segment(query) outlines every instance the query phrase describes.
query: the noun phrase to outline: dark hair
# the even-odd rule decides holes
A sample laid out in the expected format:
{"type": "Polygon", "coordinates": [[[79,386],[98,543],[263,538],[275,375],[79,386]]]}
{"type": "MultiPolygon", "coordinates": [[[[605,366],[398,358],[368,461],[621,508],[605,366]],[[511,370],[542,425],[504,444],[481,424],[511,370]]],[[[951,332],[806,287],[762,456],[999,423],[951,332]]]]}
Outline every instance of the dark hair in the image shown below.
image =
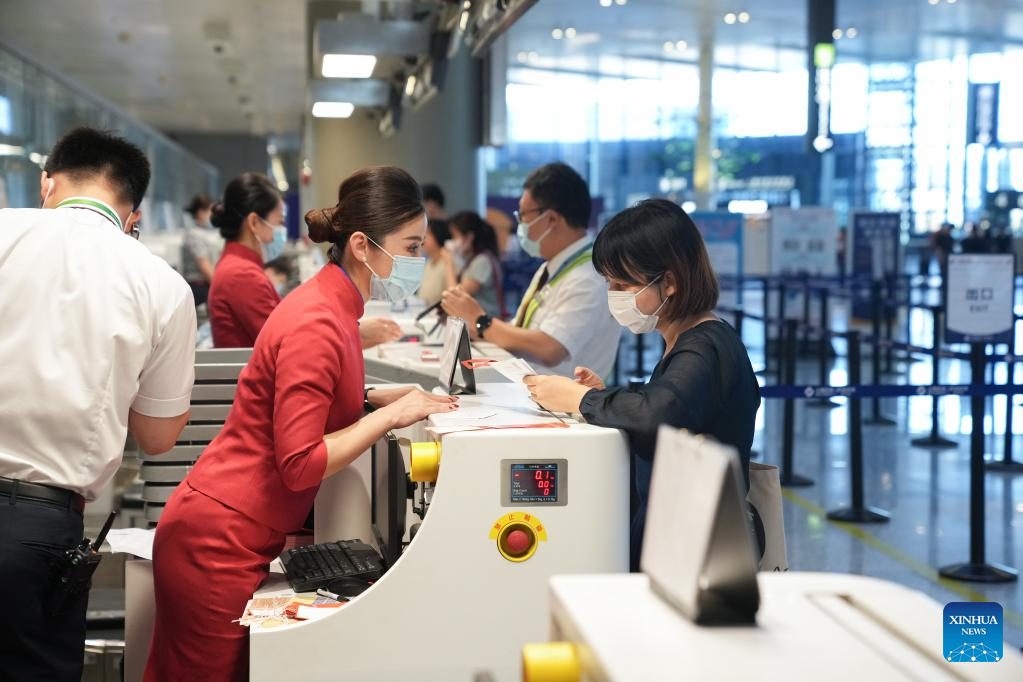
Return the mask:
{"type": "Polygon", "coordinates": [[[364,233],[377,244],[381,244],[385,237],[409,221],[425,214],[420,187],[411,175],[399,168],[390,166],[368,167],[355,172],[343,181],[339,187],[337,205],[332,208],[311,210],[304,216],[310,239],[316,243],[331,242],[330,260],[339,264],[350,235],[357,231],[364,233]]]}
{"type": "Polygon", "coordinates": [[[209,209],[212,207],[213,203],[212,199],[205,193],[201,193],[194,196],[184,210],[194,218],[195,218],[199,211],[209,209]]]}
{"type": "Polygon", "coordinates": [[[590,194],[585,180],[569,166],[559,161],[536,168],[527,178],[524,184],[524,190],[528,190],[538,207],[555,211],[564,217],[569,226],[578,229],[584,229],[588,226],[592,210],[590,194]]]}
{"type": "Polygon", "coordinates": [[[445,196],[439,185],[431,183],[422,185],[422,191],[423,201],[432,201],[437,204],[442,208],[445,206],[445,196]]]}
{"type": "Polygon", "coordinates": [[[463,235],[469,235],[473,236],[472,250],[474,256],[489,250],[493,255],[499,256],[495,229],[474,211],[465,211],[457,214],[449,219],[449,225],[463,235]]]}
{"type": "Polygon", "coordinates": [[[283,255],[266,262],[263,266],[263,270],[270,269],[285,276],[290,280],[295,274],[295,260],[292,256],[283,255]]]}
{"type": "Polygon", "coordinates": [[[451,239],[451,234],[448,221],[444,219],[430,219],[428,222],[428,229],[433,236],[438,245],[443,246],[445,242],[451,239]]]}
{"type": "Polygon", "coordinates": [[[243,221],[251,213],[256,213],[259,217],[264,218],[277,207],[281,200],[281,196],[275,185],[264,174],[249,172],[233,178],[225,188],[222,201],[213,205],[211,211],[211,223],[218,229],[226,241],[236,241],[239,237],[243,221]]]}
{"type": "Polygon", "coordinates": [[[679,320],[714,310],[718,302],[719,284],[711,264],[703,238],[691,218],[675,203],[662,199],[648,199],[615,215],[597,236],[592,252],[593,266],[604,277],[619,279],[633,285],[645,285],[670,272],[675,280],[677,291],[665,305],[663,318],[679,320]]]}
{"type": "Polygon", "coordinates": [[[100,176],[110,185],[122,202],[131,203],[133,210],[137,210],[142,201],[151,177],[150,164],[142,149],[110,132],[80,126],[68,132],[55,144],[46,161],[44,169],[51,176],[57,173],[67,174],[73,182],[81,182],[100,176]]]}

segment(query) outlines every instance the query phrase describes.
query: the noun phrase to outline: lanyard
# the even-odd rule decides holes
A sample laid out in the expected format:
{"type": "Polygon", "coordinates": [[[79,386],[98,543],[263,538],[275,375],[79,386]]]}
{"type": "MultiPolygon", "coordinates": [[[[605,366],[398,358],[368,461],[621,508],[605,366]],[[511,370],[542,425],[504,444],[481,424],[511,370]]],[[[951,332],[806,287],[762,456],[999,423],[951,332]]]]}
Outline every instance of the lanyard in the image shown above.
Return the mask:
{"type": "MultiPolygon", "coordinates": [[[[553,289],[555,285],[569,273],[576,268],[581,265],[592,261],[592,245],[587,245],[561,266],[553,277],[549,280],[545,286],[550,289],[553,289]]],[[[533,316],[541,304],[542,300],[539,296],[540,291],[534,291],[525,307],[522,322],[522,328],[528,328],[533,316]]]]}
{"type": "Polygon", "coordinates": [[[99,200],[85,197],[70,197],[60,202],[55,208],[79,208],[89,210],[99,214],[111,222],[120,230],[123,231],[123,225],[121,220],[117,213],[107,204],[99,200]]]}

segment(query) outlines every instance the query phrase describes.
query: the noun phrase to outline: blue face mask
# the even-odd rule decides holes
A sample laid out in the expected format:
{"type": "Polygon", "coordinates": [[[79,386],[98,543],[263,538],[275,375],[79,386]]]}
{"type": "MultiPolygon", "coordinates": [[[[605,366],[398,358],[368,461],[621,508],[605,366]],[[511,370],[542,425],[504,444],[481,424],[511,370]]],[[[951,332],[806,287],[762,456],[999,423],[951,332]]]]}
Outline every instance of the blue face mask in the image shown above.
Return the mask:
{"type": "Polygon", "coordinates": [[[421,283],[425,269],[426,261],[425,257],[393,256],[371,239],[369,241],[379,248],[392,259],[393,263],[391,274],[386,278],[379,277],[364,259],[364,263],[371,273],[371,298],[386,299],[393,303],[400,303],[417,291],[421,283]]]}
{"type": "Polygon", "coordinates": [[[529,223],[519,221],[517,227],[517,236],[521,247],[525,253],[534,258],[538,258],[541,254],[540,247],[540,242],[551,232],[552,226],[542,235],[536,240],[530,239],[529,234],[529,229],[543,217],[547,211],[543,211],[539,216],[529,223]]]}
{"type": "Polygon", "coordinates": [[[270,262],[283,254],[287,241],[287,231],[286,227],[282,225],[274,226],[265,220],[262,221],[271,227],[273,236],[271,242],[266,244],[262,244],[263,262],[270,262]]]}

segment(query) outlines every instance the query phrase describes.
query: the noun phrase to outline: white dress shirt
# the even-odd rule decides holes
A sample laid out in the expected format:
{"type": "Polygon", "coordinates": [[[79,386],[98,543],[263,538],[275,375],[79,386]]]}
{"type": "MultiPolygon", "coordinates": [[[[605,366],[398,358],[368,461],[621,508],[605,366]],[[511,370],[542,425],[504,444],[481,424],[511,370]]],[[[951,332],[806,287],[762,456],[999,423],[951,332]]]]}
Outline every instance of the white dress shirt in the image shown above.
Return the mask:
{"type": "Polygon", "coordinates": [[[196,321],[192,294],[180,275],[136,240],[120,231],[108,217],[85,208],[0,209],[0,372],[0,476],[51,485],[78,492],[90,501],[112,479],[121,461],[130,409],[150,417],[174,417],[188,411],[194,375],[196,321]]]}
{"type": "Polygon", "coordinates": [[[568,246],[538,270],[533,279],[533,283],[538,281],[546,267],[549,272],[549,281],[535,294],[539,305],[526,328],[540,330],[557,340],[568,352],[567,358],[557,365],[545,369],[549,373],[572,377],[576,366],[585,366],[606,379],[612,369],[621,334],[621,327],[610,314],[607,301],[607,282],[595,270],[590,262],[583,263],[569,271],[558,281],[551,285],[561,267],[588,245],[591,240],[587,236],[568,246]]]}

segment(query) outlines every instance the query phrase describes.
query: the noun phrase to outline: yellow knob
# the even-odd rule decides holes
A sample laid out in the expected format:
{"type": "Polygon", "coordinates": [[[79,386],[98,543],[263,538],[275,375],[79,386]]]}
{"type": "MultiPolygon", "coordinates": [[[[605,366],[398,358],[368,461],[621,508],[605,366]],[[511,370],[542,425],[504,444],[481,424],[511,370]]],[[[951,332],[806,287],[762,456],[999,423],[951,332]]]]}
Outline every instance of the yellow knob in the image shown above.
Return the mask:
{"type": "Polygon", "coordinates": [[[523,682],[579,682],[581,675],[579,658],[575,645],[568,642],[552,642],[528,644],[524,645],[522,653],[523,667],[523,682]]]}
{"type": "Polygon", "coordinates": [[[411,471],[410,475],[412,482],[435,482],[438,477],[441,453],[441,443],[432,441],[426,442],[412,443],[410,454],[411,471]]]}

